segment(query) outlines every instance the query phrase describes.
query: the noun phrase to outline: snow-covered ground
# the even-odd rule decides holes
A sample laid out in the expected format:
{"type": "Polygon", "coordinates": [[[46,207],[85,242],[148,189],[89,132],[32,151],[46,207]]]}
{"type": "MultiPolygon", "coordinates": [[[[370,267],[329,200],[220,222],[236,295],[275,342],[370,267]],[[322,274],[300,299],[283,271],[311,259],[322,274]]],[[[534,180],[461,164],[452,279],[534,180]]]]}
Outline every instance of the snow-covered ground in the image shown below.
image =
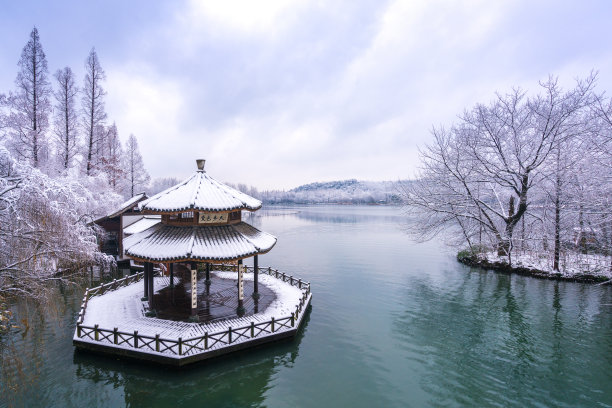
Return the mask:
{"type": "MultiPolygon", "coordinates": [[[[552,256],[546,255],[540,255],[533,253],[524,253],[522,254],[512,254],[512,265],[516,267],[521,267],[540,271],[551,274],[561,274],[562,276],[569,277],[586,274],[591,275],[607,277],[612,279],[612,272],[610,269],[611,257],[598,254],[581,254],[577,253],[564,255],[560,257],[559,272],[553,270],[553,261],[552,256]]],[[[487,252],[479,255],[480,258],[492,263],[499,262],[507,263],[507,256],[498,256],[496,252],[487,252]]]]}

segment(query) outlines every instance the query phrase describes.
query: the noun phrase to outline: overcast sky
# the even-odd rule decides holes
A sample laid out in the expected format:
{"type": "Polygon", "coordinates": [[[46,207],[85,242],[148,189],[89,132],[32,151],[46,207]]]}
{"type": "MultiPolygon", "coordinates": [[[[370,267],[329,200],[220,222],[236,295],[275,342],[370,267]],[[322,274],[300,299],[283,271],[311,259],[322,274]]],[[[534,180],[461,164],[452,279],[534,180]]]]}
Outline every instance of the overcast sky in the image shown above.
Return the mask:
{"type": "Polygon", "coordinates": [[[131,132],[138,138],[144,161],[152,177],[187,177],[195,168],[195,158],[206,158],[208,172],[219,180],[247,183],[261,188],[291,188],[307,182],[347,179],[392,180],[410,177],[418,165],[418,147],[428,142],[432,126],[450,125],[465,108],[493,99],[495,91],[506,92],[514,85],[535,91],[539,81],[555,74],[566,87],[593,70],[599,70],[599,91],[612,91],[611,2],[607,1],[319,1],[137,1],[50,1],[0,0],[0,93],[13,89],[19,57],[34,25],[38,28],[51,72],[69,65],[82,81],[84,60],[94,45],[106,74],[106,108],[110,121],[115,121],[124,142],[131,132]]]}

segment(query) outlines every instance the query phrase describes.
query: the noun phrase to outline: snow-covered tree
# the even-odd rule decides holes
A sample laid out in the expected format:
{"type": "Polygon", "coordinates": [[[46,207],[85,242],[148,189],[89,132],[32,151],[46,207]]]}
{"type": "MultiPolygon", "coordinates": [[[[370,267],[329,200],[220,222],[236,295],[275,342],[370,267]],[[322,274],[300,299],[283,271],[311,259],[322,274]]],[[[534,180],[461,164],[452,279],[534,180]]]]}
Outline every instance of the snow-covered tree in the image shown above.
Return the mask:
{"type": "Polygon", "coordinates": [[[54,131],[55,135],[56,154],[60,167],[65,170],[72,166],[74,158],[77,153],[78,138],[77,134],[78,122],[78,118],[76,104],[76,98],[79,90],[75,82],[75,78],[72,71],[68,66],[55,72],[55,76],[57,83],[57,88],[54,94],[56,102],[55,119],[55,127],[54,131]]]}
{"type": "Polygon", "coordinates": [[[118,189],[124,172],[122,168],[123,164],[123,151],[117,128],[115,122],[109,127],[107,128],[103,139],[104,143],[104,151],[101,156],[100,170],[107,175],[109,184],[115,192],[118,189]]]}
{"type": "Polygon", "coordinates": [[[9,94],[8,101],[10,109],[6,122],[9,132],[11,150],[18,158],[26,160],[35,167],[39,167],[48,157],[49,153],[47,141],[47,134],[51,109],[49,98],[51,89],[47,76],[47,61],[36,26],[33,28],[29,40],[23,49],[18,65],[19,69],[15,83],[17,88],[15,92],[9,94]]]}
{"type": "Polygon", "coordinates": [[[102,86],[102,82],[106,79],[105,74],[99,62],[95,48],[92,49],[85,63],[85,70],[86,72],[82,92],[83,127],[85,135],[85,171],[87,175],[91,175],[94,169],[97,158],[94,156],[96,152],[96,145],[103,134],[100,130],[103,125],[107,115],[105,111],[104,100],[106,93],[102,86]]]}
{"type": "Polygon", "coordinates": [[[146,191],[149,196],[154,195],[183,181],[174,177],[168,177],[166,178],[157,178],[152,181],[149,187],[146,191]]]}
{"type": "Polygon", "coordinates": [[[433,130],[434,142],[421,152],[422,170],[419,179],[405,186],[404,199],[414,222],[411,231],[422,238],[428,238],[447,228],[457,228],[468,243],[483,230],[496,245],[499,254],[507,256],[510,264],[515,230],[524,216],[529,216],[533,193],[543,181],[545,165],[561,142],[581,128],[583,113],[592,104],[592,90],[595,78],[591,76],[583,81],[578,81],[573,89],[563,93],[554,78],[541,83],[542,93],[531,97],[519,89],[505,95],[499,95],[490,105],[479,105],[460,116],[460,122],[448,130],[441,128],[433,130]]]}
{"type": "Polygon", "coordinates": [[[123,168],[125,176],[125,197],[131,197],[135,194],[145,190],[149,183],[150,177],[145,168],[136,137],[131,133],[126,143],[126,147],[124,157],[124,164],[123,168]]]}
{"type": "Polygon", "coordinates": [[[95,187],[95,178],[87,178],[83,184],[74,175],[58,178],[52,178],[27,164],[15,161],[4,147],[0,146],[0,238],[0,295],[20,294],[40,298],[47,290],[49,281],[71,281],[80,268],[87,265],[112,262],[111,258],[98,252],[95,230],[88,222],[117,204],[118,197],[104,192],[100,195],[95,187]]]}

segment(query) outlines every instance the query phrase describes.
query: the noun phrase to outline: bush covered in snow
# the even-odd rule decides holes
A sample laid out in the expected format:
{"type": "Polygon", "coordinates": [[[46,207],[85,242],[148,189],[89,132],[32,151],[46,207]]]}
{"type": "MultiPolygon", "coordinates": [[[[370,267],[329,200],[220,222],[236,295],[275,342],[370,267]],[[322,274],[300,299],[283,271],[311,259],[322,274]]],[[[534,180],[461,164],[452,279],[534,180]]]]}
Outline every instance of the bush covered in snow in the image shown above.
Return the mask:
{"type": "Polygon", "coordinates": [[[99,252],[95,230],[90,223],[96,216],[106,213],[122,199],[108,190],[108,183],[104,178],[92,177],[81,177],[69,172],[54,179],[27,164],[17,163],[6,148],[0,147],[0,295],[17,294],[38,297],[46,292],[48,281],[70,281],[81,267],[88,265],[113,262],[111,258],[99,252]]]}

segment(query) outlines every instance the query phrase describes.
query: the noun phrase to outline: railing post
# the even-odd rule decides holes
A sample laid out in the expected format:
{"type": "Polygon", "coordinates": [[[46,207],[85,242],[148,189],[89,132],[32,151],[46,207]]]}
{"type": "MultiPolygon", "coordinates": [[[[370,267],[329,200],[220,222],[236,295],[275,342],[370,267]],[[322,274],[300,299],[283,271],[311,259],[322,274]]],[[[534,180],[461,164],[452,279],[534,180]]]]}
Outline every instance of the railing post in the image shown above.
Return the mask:
{"type": "Polygon", "coordinates": [[[274,333],[274,325],[275,319],[276,318],[272,317],[271,322],[271,332],[274,333]]]}
{"type": "Polygon", "coordinates": [[[136,331],[138,330],[134,331],[134,348],[138,349],[138,331],[136,331]]]}
{"type": "Polygon", "coordinates": [[[292,313],[291,316],[291,326],[294,327],[294,313],[292,313]]]}
{"type": "Polygon", "coordinates": [[[113,331],[113,343],[116,344],[118,343],[118,329],[116,326],[113,331]]]}
{"type": "Polygon", "coordinates": [[[159,334],[156,334],[155,338],[156,346],[156,351],[159,352],[160,346],[160,338],[159,334]]]}
{"type": "Polygon", "coordinates": [[[254,338],[254,323],[252,320],[250,328],[251,334],[251,338],[254,338]]]}
{"type": "Polygon", "coordinates": [[[179,337],[178,342],[178,352],[179,356],[182,355],[182,338],[179,337]]]}
{"type": "Polygon", "coordinates": [[[302,287],[302,280],[300,279],[298,279],[299,289],[303,288],[302,287]]]}
{"type": "Polygon", "coordinates": [[[204,337],[204,349],[207,350],[208,348],[208,332],[205,332],[204,337]]]}
{"type": "Polygon", "coordinates": [[[271,267],[268,267],[268,275],[271,276],[272,276],[271,269],[271,267]]]}
{"type": "Polygon", "coordinates": [[[228,337],[229,344],[231,344],[232,340],[232,329],[230,326],[228,329],[229,336],[228,337]]]}
{"type": "Polygon", "coordinates": [[[80,338],[81,338],[81,324],[79,323],[77,323],[77,337],[80,338]]]}
{"type": "Polygon", "coordinates": [[[98,330],[99,326],[100,325],[96,324],[94,326],[94,332],[95,340],[98,341],[99,341],[99,334],[98,330]]]}

